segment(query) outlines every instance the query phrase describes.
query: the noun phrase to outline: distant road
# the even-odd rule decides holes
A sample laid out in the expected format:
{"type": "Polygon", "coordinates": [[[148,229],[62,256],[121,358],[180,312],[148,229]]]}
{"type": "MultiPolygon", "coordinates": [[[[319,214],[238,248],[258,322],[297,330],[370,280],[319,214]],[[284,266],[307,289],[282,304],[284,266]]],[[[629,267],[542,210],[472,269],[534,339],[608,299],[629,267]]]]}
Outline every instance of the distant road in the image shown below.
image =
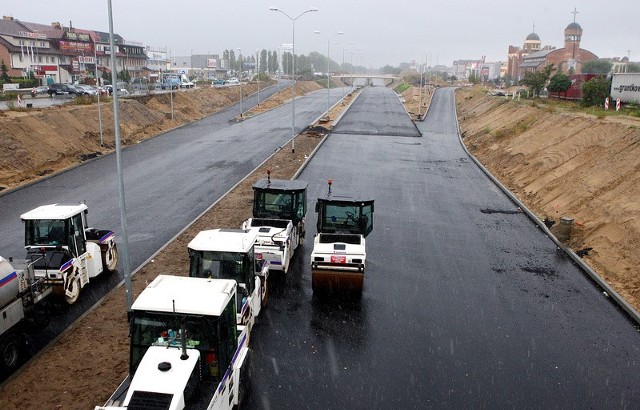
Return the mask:
{"type": "Polygon", "coordinates": [[[269,303],[251,337],[251,391],[245,409],[533,409],[570,408],[587,409],[638,408],[640,394],[640,335],[634,323],[589,280],[556,245],[489,180],[463,150],[457,135],[453,89],[437,89],[425,121],[417,124],[422,137],[400,133],[387,135],[377,132],[392,123],[402,127],[409,118],[392,91],[378,87],[365,90],[332,133],[299,178],[308,182],[307,239],[285,278],[271,286],[269,303]],[[313,211],[316,197],[326,194],[326,179],[333,179],[333,193],[359,194],[375,199],[374,230],[367,238],[367,267],[362,298],[318,298],[311,289],[310,257],[317,215],[313,211]],[[366,116],[367,128],[352,116],[366,116]]]}

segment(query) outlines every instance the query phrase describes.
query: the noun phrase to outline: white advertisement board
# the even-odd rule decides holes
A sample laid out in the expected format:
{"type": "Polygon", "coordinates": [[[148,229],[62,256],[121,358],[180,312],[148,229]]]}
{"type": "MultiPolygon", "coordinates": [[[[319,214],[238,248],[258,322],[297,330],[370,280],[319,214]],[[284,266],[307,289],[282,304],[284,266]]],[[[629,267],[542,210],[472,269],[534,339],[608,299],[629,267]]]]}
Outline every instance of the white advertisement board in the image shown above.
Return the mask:
{"type": "Polygon", "coordinates": [[[618,97],[622,102],[627,103],[633,102],[640,103],[640,73],[616,73],[618,74],[613,74],[611,90],[611,95],[615,101],[618,97]]]}

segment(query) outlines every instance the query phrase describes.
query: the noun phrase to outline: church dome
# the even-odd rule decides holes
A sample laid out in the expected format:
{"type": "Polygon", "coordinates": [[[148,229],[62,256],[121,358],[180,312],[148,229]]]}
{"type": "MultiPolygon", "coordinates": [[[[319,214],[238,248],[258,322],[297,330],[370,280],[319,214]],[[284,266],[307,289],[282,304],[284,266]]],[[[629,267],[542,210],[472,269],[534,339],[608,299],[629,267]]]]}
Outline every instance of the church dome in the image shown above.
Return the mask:
{"type": "Polygon", "coordinates": [[[577,23],[575,22],[573,22],[569,24],[566,29],[574,29],[581,30],[581,26],[577,23]]]}
{"type": "Polygon", "coordinates": [[[530,33],[526,38],[527,41],[540,41],[540,37],[535,33],[530,33]]]}

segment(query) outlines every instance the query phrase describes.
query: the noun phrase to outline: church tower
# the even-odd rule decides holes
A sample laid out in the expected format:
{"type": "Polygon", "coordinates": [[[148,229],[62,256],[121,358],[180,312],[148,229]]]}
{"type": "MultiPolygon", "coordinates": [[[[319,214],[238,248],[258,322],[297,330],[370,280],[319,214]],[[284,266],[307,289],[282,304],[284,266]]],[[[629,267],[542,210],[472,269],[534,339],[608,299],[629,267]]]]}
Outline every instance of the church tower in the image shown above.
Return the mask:
{"type": "Polygon", "coordinates": [[[574,16],[574,21],[567,26],[564,32],[565,38],[565,44],[564,48],[565,52],[565,61],[569,62],[570,67],[572,66],[570,62],[574,62],[580,58],[580,44],[582,33],[582,29],[580,25],[575,21],[576,14],[578,13],[575,8],[573,12],[574,16]]]}
{"type": "Polygon", "coordinates": [[[541,50],[541,41],[539,36],[535,32],[535,23],[533,27],[533,32],[526,37],[523,47],[523,51],[527,54],[530,54],[537,51],[541,50]]]}

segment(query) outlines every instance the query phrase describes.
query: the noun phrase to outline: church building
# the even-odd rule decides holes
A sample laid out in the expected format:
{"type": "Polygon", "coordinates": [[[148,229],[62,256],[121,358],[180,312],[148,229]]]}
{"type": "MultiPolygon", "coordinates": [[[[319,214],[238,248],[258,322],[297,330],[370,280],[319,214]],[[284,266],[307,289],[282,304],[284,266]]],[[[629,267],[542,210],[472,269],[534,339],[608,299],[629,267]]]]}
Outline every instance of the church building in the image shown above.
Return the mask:
{"type": "Polygon", "coordinates": [[[523,79],[526,72],[532,72],[541,71],[549,65],[554,64],[554,73],[560,71],[566,74],[581,74],[582,66],[584,62],[599,58],[593,53],[580,47],[581,40],[583,31],[581,27],[575,20],[575,14],[578,12],[574,10],[574,21],[567,26],[564,31],[564,48],[557,48],[550,46],[541,47],[541,42],[539,37],[535,32],[528,35],[522,49],[511,46],[509,48],[508,73],[514,81],[523,79]]]}

